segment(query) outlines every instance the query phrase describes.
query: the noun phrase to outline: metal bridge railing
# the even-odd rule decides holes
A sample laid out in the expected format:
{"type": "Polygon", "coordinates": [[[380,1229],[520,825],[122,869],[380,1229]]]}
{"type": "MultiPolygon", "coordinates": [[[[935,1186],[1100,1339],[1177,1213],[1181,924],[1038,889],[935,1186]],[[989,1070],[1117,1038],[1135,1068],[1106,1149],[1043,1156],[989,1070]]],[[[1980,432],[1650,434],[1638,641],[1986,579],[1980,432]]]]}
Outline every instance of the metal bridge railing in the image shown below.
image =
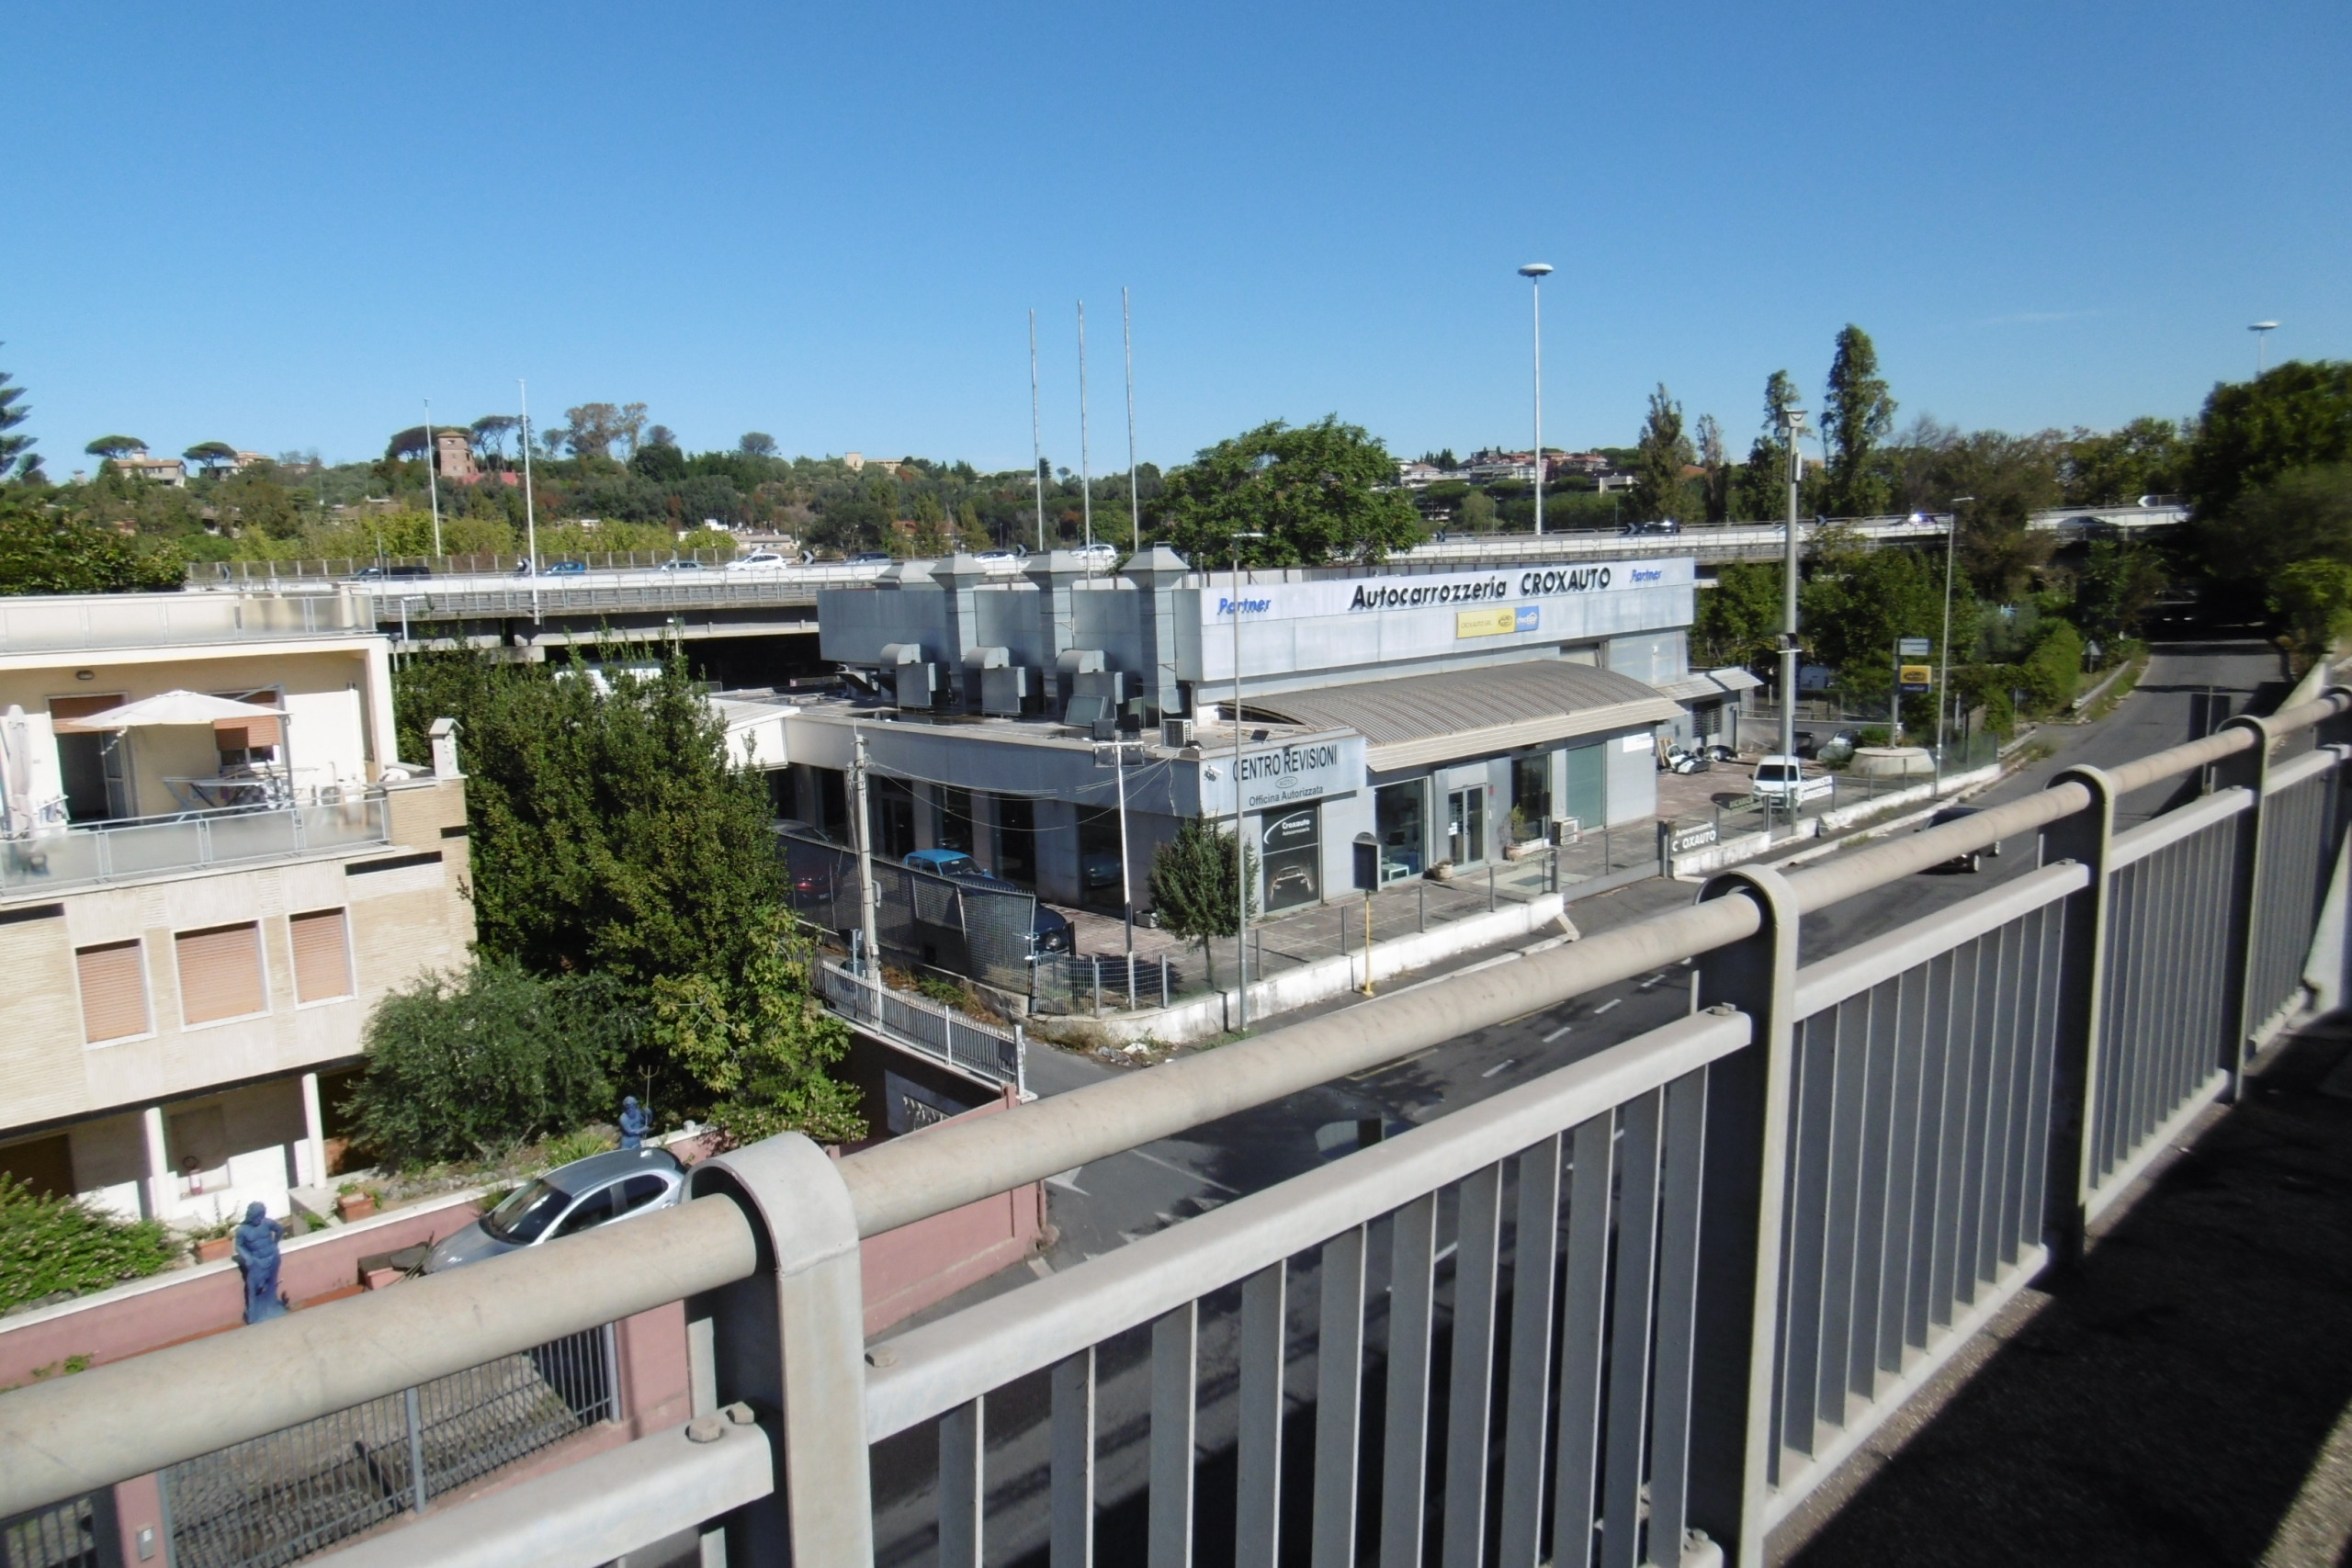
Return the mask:
{"type": "Polygon", "coordinates": [[[1238,1560],[1470,1563],[1760,1563],[1764,1537],[2046,1263],[2078,1250],[2088,1221],[2293,1013],[2311,976],[2332,997],[2344,983],[2350,692],[2341,691],[2115,769],[2072,768],[2037,795],[1785,874],[1746,867],[1715,878],[1688,908],[974,1121],[950,1122],[838,1159],[792,1135],[729,1152],[694,1168],[690,1203],[641,1220],[0,1396],[0,1512],[40,1506],[677,1300],[686,1302],[697,1420],[344,1550],[341,1568],[391,1562],[605,1562],[684,1529],[707,1529],[707,1560],[859,1565],[932,1549],[960,1563],[1043,1546],[1055,1562],[1080,1562],[1107,1519],[1130,1531],[1112,1550],[1156,1565],[1188,1562],[1199,1519],[1228,1520],[1238,1560]],[[1687,959],[1697,977],[1692,1017],[1111,1252],[869,1347],[863,1333],[859,1241],[1687,959]],[[2006,838],[2039,833],[2040,869],[1830,958],[1798,964],[1802,916],[2006,838]],[[2116,802],[2188,776],[2206,792],[2130,833],[2113,832],[2116,802]],[[939,1467],[876,1508],[873,1474],[912,1455],[939,1467]],[[2316,750],[2274,764],[2280,740],[2316,729],[2316,750]]]}
{"type": "Polygon", "coordinates": [[[951,1007],[895,989],[829,960],[820,965],[822,998],[834,1011],[903,1047],[919,1052],[964,1075],[994,1085],[1023,1089],[1023,1043],[1021,1030],[981,1021],[951,1007]]]}

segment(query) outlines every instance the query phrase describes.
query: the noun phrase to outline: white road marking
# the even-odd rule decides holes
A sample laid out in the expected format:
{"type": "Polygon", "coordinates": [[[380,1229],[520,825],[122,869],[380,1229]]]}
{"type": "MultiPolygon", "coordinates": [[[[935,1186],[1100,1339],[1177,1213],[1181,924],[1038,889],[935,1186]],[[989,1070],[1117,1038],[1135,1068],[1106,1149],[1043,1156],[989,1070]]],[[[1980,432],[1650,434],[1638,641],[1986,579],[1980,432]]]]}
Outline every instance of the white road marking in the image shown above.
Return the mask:
{"type": "Polygon", "coordinates": [[[1620,1006],[1623,998],[1618,998],[1606,1001],[1594,1009],[1594,1016],[1598,1016],[1620,1006]]]}
{"type": "Polygon", "coordinates": [[[1197,1171],[1185,1168],[1139,1148],[1124,1151],[1137,1158],[1210,1187],[1238,1196],[1241,1190],[1207,1177],[1197,1171]]]}
{"type": "Polygon", "coordinates": [[[1046,1185],[1062,1188],[1081,1197],[1091,1196],[1077,1185],[1077,1179],[1083,1167],[1079,1167],[1045,1178],[1046,1185]]]}
{"type": "Polygon", "coordinates": [[[1543,1036],[1543,1043],[1548,1044],[1571,1032],[1572,1026],[1565,1024],[1551,1031],[1543,1036]]]}
{"type": "Polygon", "coordinates": [[[1515,1065],[1515,1059],[1506,1059],[1486,1070],[1481,1074],[1482,1078],[1490,1078],[1501,1073],[1515,1065]]]}

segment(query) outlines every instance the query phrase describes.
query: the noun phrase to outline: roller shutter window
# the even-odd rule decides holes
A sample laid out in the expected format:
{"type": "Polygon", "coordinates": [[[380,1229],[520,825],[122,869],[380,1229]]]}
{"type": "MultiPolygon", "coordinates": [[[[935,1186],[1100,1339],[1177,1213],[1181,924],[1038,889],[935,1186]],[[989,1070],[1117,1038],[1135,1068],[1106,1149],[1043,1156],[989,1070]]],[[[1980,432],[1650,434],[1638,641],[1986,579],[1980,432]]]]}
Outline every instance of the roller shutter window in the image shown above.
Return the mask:
{"type": "Polygon", "coordinates": [[[190,1025],[266,1011],[257,925],[246,923],[179,933],[175,942],[184,1022],[190,1025]]]}
{"type": "Polygon", "coordinates": [[[135,940],[77,949],[75,954],[86,1043],[96,1043],[147,1033],[149,1023],[141,941],[135,940]]]}
{"type": "Polygon", "coordinates": [[[345,934],[345,911],[340,908],[293,915],[288,921],[298,1001],[306,1003],[343,998],[353,995],[345,934]]]}

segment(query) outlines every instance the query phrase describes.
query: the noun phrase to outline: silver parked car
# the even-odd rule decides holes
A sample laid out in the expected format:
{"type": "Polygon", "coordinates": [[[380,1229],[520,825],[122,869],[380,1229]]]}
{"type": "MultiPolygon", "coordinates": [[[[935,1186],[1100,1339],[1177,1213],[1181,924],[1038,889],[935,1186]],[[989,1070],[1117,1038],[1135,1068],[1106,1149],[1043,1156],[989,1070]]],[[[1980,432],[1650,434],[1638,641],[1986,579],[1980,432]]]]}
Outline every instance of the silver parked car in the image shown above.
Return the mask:
{"type": "Polygon", "coordinates": [[[432,1247],[424,1265],[424,1272],[437,1272],[683,1202],[686,1172],[681,1162],[665,1149],[645,1147],[607,1152],[565,1165],[522,1186],[484,1216],[432,1247]]]}

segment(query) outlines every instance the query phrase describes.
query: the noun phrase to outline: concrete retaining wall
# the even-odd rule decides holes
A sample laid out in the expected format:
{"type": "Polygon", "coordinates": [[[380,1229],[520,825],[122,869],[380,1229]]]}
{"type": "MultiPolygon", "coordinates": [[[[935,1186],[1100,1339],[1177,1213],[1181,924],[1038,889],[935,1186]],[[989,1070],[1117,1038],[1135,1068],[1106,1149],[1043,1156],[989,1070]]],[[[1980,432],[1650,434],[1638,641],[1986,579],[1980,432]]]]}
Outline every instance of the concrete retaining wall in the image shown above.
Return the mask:
{"type": "Polygon", "coordinates": [[[1702,876],[1808,838],[1819,838],[1846,830],[1875,816],[1906,806],[1929,802],[1995,781],[2003,773],[1998,763],[1945,778],[1939,785],[1931,781],[1899,790],[1875,795],[1867,800],[1798,820],[1793,831],[1775,838],[1764,831],[1741,835],[1672,860],[1672,874],[1679,878],[1702,876]]]}

